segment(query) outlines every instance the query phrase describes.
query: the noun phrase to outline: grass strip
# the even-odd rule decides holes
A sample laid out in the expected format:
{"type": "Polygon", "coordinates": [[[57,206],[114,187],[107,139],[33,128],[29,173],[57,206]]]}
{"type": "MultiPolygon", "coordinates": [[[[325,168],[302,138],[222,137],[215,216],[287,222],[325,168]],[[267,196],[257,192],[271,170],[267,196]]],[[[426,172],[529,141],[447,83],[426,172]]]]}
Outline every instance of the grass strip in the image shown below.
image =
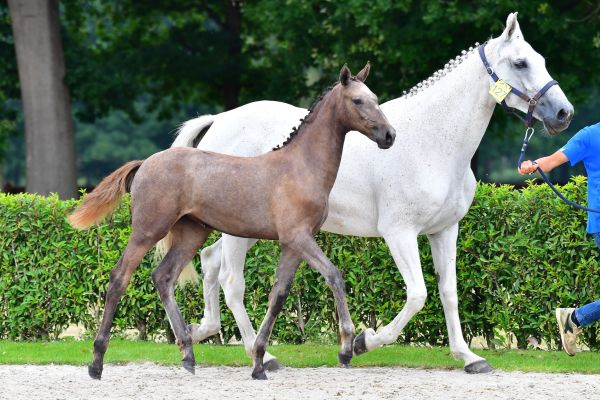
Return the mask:
{"type": "MultiPolygon", "coordinates": [[[[600,353],[592,352],[579,353],[576,357],[569,357],[564,352],[533,350],[478,350],[477,353],[486,359],[496,369],[512,371],[564,373],[574,372],[600,374],[600,353]]],[[[0,341],[0,364],[59,364],[82,365],[89,363],[92,357],[92,340],[61,340],[49,342],[22,342],[0,341]]],[[[351,364],[356,367],[406,367],[459,369],[463,367],[462,362],[453,359],[448,348],[433,348],[391,345],[354,358],[351,364]]],[[[106,363],[120,364],[135,362],[152,362],[164,365],[180,365],[180,356],[177,346],[163,343],[159,343],[114,339],[110,343],[105,359],[106,363]]],[[[302,345],[281,345],[271,346],[267,349],[279,358],[281,362],[290,367],[304,367],[337,366],[338,345],[304,344],[302,345]]],[[[246,356],[242,346],[194,345],[196,360],[203,366],[250,366],[252,361],[246,356]]]]}

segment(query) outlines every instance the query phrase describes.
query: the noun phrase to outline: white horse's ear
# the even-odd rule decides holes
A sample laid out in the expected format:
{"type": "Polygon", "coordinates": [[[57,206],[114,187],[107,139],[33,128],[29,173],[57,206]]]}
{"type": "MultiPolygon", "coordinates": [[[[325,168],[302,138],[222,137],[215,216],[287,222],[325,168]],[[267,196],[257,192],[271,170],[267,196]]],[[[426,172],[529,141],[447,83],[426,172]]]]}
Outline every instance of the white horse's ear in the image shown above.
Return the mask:
{"type": "Polygon", "coordinates": [[[367,62],[367,63],[363,69],[356,75],[356,77],[359,81],[364,82],[367,78],[369,74],[370,70],[370,62],[367,62]]]}
{"type": "Polygon", "coordinates": [[[351,75],[351,73],[347,65],[348,64],[344,64],[340,72],[339,78],[339,82],[344,86],[346,86],[348,83],[350,79],[351,75]]]}
{"type": "Polygon", "coordinates": [[[518,22],[517,17],[518,12],[515,12],[508,15],[506,23],[506,27],[503,33],[502,32],[502,37],[505,41],[509,41],[514,38],[523,38],[522,33],[518,22]]]}

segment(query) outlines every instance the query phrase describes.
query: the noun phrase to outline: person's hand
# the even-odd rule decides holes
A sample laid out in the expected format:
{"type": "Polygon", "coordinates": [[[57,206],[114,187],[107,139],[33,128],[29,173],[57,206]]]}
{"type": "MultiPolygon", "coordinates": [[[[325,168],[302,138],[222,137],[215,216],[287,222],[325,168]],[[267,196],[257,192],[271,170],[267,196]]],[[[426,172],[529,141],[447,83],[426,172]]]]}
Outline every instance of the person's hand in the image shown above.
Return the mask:
{"type": "Polygon", "coordinates": [[[534,164],[531,160],[527,160],[522,162],[520,167],[517,171],[522,175],[526,174],[530,174],[536,171],[539,166],[540,165],[534,164]]]}

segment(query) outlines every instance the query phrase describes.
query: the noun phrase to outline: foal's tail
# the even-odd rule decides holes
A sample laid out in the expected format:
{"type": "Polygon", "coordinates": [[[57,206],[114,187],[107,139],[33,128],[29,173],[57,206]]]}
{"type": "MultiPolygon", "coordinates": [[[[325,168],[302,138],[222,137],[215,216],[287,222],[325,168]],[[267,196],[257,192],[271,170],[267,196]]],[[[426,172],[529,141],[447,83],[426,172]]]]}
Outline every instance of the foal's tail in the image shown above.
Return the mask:
{"type": "Polygon", "coordinates": [[[143,160],[135,160],[127,163],[102,180],[98,186],[89,194],[84,197],[83,201],[77,208],[68,218],[71,225],[77,229],[86,229],[102,220],[105,216],[113,212],[117,207],[121,198],[125,193],[129,192],[133,179],[143,160]]]}

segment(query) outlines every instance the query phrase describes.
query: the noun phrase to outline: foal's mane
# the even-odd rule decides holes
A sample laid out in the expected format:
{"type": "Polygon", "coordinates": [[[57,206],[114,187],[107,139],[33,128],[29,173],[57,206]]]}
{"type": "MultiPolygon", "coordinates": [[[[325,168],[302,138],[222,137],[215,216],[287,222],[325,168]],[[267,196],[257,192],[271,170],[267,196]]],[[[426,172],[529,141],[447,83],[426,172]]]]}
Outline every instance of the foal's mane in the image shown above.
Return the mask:
{"type": "MultiPolygon", "coordinates": [[[[300,125],[297,127],[293,127],[291,132],[286,140],[282,144],[275,147],[271,150],[276,151],[284,147],[290,143],[298,134],[301,128],[308,124],[313,120],[310,118],[313,114],[313,112],[318,104],[323,100],[339,82],[338,80],[324,90],[313,102],[308,109],[308,113],[305,117],[300,119],[300,125]]],[[[350,77],[350,80],[356,81],[359,80],[355,77],[350,77]]]]}

